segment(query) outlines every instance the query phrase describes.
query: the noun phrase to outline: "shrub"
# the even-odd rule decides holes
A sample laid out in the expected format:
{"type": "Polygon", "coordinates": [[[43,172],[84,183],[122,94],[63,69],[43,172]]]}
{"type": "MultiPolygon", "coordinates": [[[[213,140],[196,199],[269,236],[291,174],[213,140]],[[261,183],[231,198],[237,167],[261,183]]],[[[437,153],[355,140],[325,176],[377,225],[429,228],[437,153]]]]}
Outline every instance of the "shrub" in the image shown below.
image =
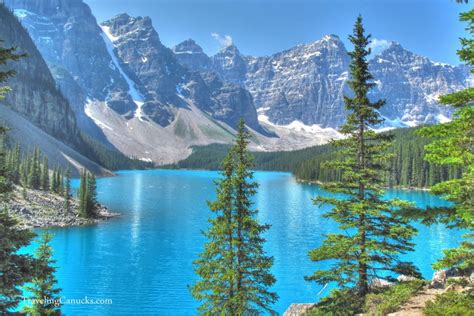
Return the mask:
{"type": "Polygon", "coordinates": [[[413,280],[415,281],[406,282],[394,285],[393,286],[381,289],[377,292],[371,293],[367,295],[364,311],[370,315],[385,315],[394,312],[403,304],[407,301],[424,286],[425,282],[421,280],[413,280]]]}
{"type": "Polygon", "coordinates": [[[335,290],[331,291],[331,295],[327,297],[322,299],[307,315],[316,316],[351,316],[361,312],[362,305],[363,305],[357,294],[351,289],[345,289],[341,290],[335,290]]]}
{"type": "Polygon", "coordinates": [[[428,302],[425,307],[423,311],[425,315],[430,316],[474,316],[474,290],[467,292],[457,292],[451,291],[437,296],[433,302],[428,302]]]}

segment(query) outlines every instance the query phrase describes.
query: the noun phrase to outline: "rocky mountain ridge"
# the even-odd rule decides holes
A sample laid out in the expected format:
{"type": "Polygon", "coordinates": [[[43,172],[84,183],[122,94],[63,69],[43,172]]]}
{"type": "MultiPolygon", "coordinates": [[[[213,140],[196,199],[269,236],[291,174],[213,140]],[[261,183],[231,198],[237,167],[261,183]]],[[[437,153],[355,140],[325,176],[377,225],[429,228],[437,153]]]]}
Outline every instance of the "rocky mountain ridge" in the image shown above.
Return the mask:
{"type": "MultiPolygon", "coordinates": [[[[345,119],[343,96],[350,93],[347,85],[349,60],[346,49],[338,36],[328,35],[313,43],[303,44],[269,56],[257,57],[243,55],[235,45],[224,47],[215,56],[208,56],[194,40],[189,39],[170,49],[162,44],[150,18],[121,14],[99,25],[88,6],[81,0],[5,0],[29,32],[43,55],[58,85],[73,106],[80,128],[100,140],[111,145],[127,155],[162,163],[169,163],[186,157],[192,146],[231,141],[237,122],[242,116],[254,134],[252,145],[257,150],[289,150],[319,144],[339,135],[335,130],[345,119]]],[[[441,65],[403,49],[400,45],[394,45],[371,60],[370,64],[377,86],[372,93],[373,98],[384,97],[388,103],[380,113],[387,119],[385,127],[402,127],[448,120],[452,110],[448,107],[438,107],[436,97],[468,85],[468,70],[461,66],[441,65]]]]}
{"type": "MultiPolygon", "coordinates": [[[[349,77],[349,59],[346,48],[338,36],[328,35],[310,44],[299,45],[288,50],[268,56],[260,57],[244,56],[235,45],[224,47],[214,57],[205,55],[199,45],[192,40],[188,40],[174,47],[177,58],[189,68],[198,71],[214,71],[225,81],[236,83],[247,89],[251,94],[262,119],[268,119],[272,124],[285,125],[297,121],[307,125],[317,124],[322,127],[337,127],[343,122],[345,115],[343,100],[343,94],[350,94],[347,84],[349,77]]],[[[386,98],[387,104],[380,112],[386,119],[386,127],[402,127],[446,121],[453,111],[448,107],[440,107],[437,101],[437,96],[461,89],[469,84],[469,72],[466,66],[454,66],[437,63],[404,49],[400,44],[393,42],[388,48],[370,60],[370,68],[377,85],[372,92],[372,98],[386,98]]]]}

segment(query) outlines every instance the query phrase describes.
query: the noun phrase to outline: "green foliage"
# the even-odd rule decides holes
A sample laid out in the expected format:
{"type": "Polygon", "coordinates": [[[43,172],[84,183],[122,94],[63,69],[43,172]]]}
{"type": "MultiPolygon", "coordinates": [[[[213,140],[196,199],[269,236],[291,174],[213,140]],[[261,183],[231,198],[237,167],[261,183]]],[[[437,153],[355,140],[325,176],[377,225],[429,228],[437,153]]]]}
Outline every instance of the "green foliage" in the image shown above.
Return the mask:
{"type": "Polygon", "coordinates": [[[56,287],[57,281],[54,275],[56,268],[53,267],[55,260],[53,260],[53,252],[52,248],[49,244],[52,239],[52,235],[48,232],[45,232],[42,236],[38,248],[35,253],[36,261],[36,267],[35,276],[30,284],[25,288],[32,293],[32,297],[31,297],[33,304],[24,308],[23,312],[25,312],[29,315],[37,316],[50,315],[60,315],[60,296],[59,298],[60,289],[56,287]]]}
{"type": "Polygon", "coordinates": [[[216,215],[210,220],[211,226],[204,234],[209,240],[199,258],[195,260],[196,272],[200,278],[191,289],[191,294],[203,304],[199,307],[199,313],[207,315],[256,315],[262,312],[275,314],[271,307],[278,297],[275,293],[270,292],[268,288],[274,284],[276,280],[270,271],[274,259],[266,255],[263,249],[264,239],[261,235],[269,229],[269,225],[260,225],[256,219],[258,211],[252,208],[251,197],[255,195],[258,184],[253,182],[252,163],[252,157],[247,148],[249,135],[245,130],[243,119],[241,120],[236,142],[222,162],[222,179],[216,181],[217,189],[217,200],[209,203],[209,207],[216,215]]]}
{"type": "Polygon", "coordinates": [[[26,189],[27,188],[48,191],[60,195],[64,195],[64,185],[65,185],[63,172],[59,167],[55,167],[52,172],[50,172],[48,158],[42,154],[41,150],[37,146],[32,153],[22,154],[18,143],[13,149],[7,150],[2,146],[2,150],[5,161],[5,172],[8,183],[19,185],[26,189]]]}
{"type": "Polygon", "coordinates": [[[36,147],[30,161],[29,166],[30,166],[28,176],[28,186],[33,189],[40,189],[41,185],[41,174],[40,155],[40,151],[38,147],[36,147]]]}
{"type": "MultiPolygon", "coordinates": [[[[14,47],[6,48],[2,47],[3,40],[0,40],[0,66],[4,66],[9,62],[13,61],[17,61],[21,58],[27,56],[23,54],[16,54],[16,48],[14,47]]],[[[0,71],[0,85],[7,81],[8,78],[13,77],[17,72],[13,69],[3,70],[4,68],[2,67],[2,71],[0,71]]],[[[2,100],[5,94],[11,90],[8,86],[0,86],[0,100],[2,100]]]]}
{"type": "Polygon", "coordinates": [[[429,316],[474,316],[474,291],[469,291],[460,293],[453,291],[449,291],[440,295],[438,295],[434,301],[429,301],[423,310],[424,315],[429,316]]]}
{"type": "Polygon", "coordinates": [[[22,298],[22,292],[20,287],[27,282],[31,281],[35,273],[34,268],[35,261],[32,256],[23,254],[18,254],[18,250],[29,245],[34,236],[33,232],[29,230],[22,230],[17,228],[17,221],[8,215],[7,209],[0,212],[0,294],[0,314],[4,314],[10,309],[17,307],[22,298]]]}
{"type": "Polygon", "coordinates": [[[70,205],[71,191],[71,185],[70,180],[71,182],[71,176],[70,169],[67,169],[65,177],[65,186],[64,193],[65,209],[68,210],[69,210],[70,205]]]}
{"type": "Polygon", "coordinates": [[[128,157],[115,149],[111,149],[95,140],[89,136],[83,133],[80,134],[81,143],[76,146],[81,153],[93,161],[110,170],[133,169],[146,169],[154,167],[154,163],[142,161],[135,158],[128,157]]]}
{"type": "MultiPolygon", "coordinates": [[[[444,250],[445,256],[434,265],[436,269],[456,267],[463,269],[469,269],[474,267],[474,143],[474,88],[469,88],[444,96],[440,99],[443,104],[449,104],[456,108],[452,121],[444,124],[425,127],[419,131],[421,135],[433,139],[426,147],[427,154],[425,158],[430,162],[446,166],[455,166],[463,170],[460,178],[441,182],[432,187],[432,193],[439,195],[452,202],[454,206],[441,208],[431,209],[429,213],[425,215],[425,222],[431,222],[440,221],[446,223],[451,227],[458,228],[463,228],[469,231],[464,237],[466,238],[459,247],[454,249],[444,250]]],[[[461,43],[462,48],[457,52],[461,59],[472,67],[470,72],[474,73],[474,40],[462,38],[461,43]]],[[[468,22],[467,30],[472,36],[474,32],[474,8],[469,11],[461,14],[461,20],[468,22]]]]}
{"type": "MultiPolygon", "coordinates": [[[[461,174],[461,168],[454,166],[441,166],[424,160],[425,152],[424,147],[431,141],[416,134],[419,128],[405,128],[382,133],[386,135],[393,135],[394,139],[392,147],[388,150],[391,156],[389,164],[390,168],[384,174],[385,185],[389,187],[415,187],[422,188],[429,187],[441,181],[459,178],[461,174]]],[[[332,160],[336,158],[337,147],[327,144],[294,151],[272,152],[252,152],[255,157],[254,167],[259,170],[291,171],[299,180],[324,182],[337,181],[341,179],[341,172],[332,168],[324,168],[324,162],[332,160]]],[[[188,158],[168,167],[174,168],[197,169],[207,169],[216,170],[220,168],[219,161],[223,160],[230,146],[221,144],[214,144],[210,145],[193,147],[193,152],[188,158]]]]}
{"type": "Polygon", "coordinates": [[[330,269],[317,271],[312,275],[305,278],[310,281],[314,281],[321,285],[335,283],[341,288],[353,288],[362,301],[368,292],[370,279],[397,272],[401,264],[398,255],[413,250],[413,245],[410,241],[416,231],[407,220],[397,214],[397,210],[412,208],[411,203],[397,199],[389,200],[383,199],[384,173],[390,158],[388,150],[393,138],[389,135],[376,133],[370,128],[383,122],[378,111],[384,104],[384,99],[372,102],[368,99],[368,91],[374,87],[373,79],[368,69],[367,57],[370,53],[369,44],[370,35],[366,37],[362,23],[362,19],[359,15],[354,28],[354,34],[348,37],[354,45],[354,50],[348,54],[351,56],[351,78],[349,85],[354,93],[352,97],[344,96],[346,108],[349,112],[345,123],[340,130],[345,138],[331,142],[338,150],[336,159],[325,162],[323,166],[337,170],[341,173],[340,181],[326,183],[322,185],[324,190],[335,194],[331,196],[318,196],[313,202],[318,205],[330,204],[334,207],[323,216],[337,222],[342,233],[334,233],[328,234],[320,247],[311,251],[309,255],[312,261],[331,261],[330,269]]]}
{"type": "Polygon", "coordinates": [[[368,294],[365,301],[364,312],[369,315],[380,316],[395,312],[399,307],[405,303],[419,291],[424,287],[425,282],[421,280],[416,280],[398,284],[385,288],[381,289],[377,292],[368,294]]]}
{"type": "Polygon", "coordinates": [[[332,291],[328,297],[322,298],[315,308],[311,309],[308,313],[309,316],[352,316],[362,311],[363,303],[359,296],[355,293],[353,289],[337,289],[332,291]]]}
{"type": "Polygon", "coordinates": [[[96,181],[95,175],[84,170],[81,171],[80,183],[78,192],[79,202],[79,213],[81,217],[88,218],[93,218],[96,214],[97,204],[96,181]]]}

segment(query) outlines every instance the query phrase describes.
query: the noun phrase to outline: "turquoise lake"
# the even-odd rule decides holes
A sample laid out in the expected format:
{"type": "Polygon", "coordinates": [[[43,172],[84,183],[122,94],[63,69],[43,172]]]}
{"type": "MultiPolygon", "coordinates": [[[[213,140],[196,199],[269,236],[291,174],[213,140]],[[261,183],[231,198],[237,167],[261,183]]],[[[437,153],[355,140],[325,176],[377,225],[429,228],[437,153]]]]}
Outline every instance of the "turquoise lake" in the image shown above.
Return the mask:
{"type": "MultiPolygon", "coordinates": [[[[215,196],[214,180],[220,175],[215,171],[147,170],[149,171],[120,171],[116,177],[98,179],[98,199],[112,211],[121,212],[123,216],[95,226],[51,229],[55,236],[52,243],[58,268],[57,275],[63,296],[68,299],[80,299],[86,297],[94,299],[112,299],[112,305],[63,305],[62,312],[68,315],[194,315],[198,303],[189,295],[188,286],[195,281],[192,262],[201,251],[205,240],[201,233],[208,225],[207,219],[211,214],[207,207],[206,200],[213,200],[215,196]]],[[[313,283],[306,282],[303,277],[324,266],[310,261],[307,255],[309,250],[318,246],[323,239],[322,234],[335,231],[335,225],[321,216],[327,209],[312,205],[311,199],[320,194],[326,194],[317,186],[298,183],[291,174],[276,172],[255,172],[255,180],[261,184],[254,205],[260,210],[259,221],[273,225],[266,235],[266,251],[275,258],[273,272],[277,279],[274,289],[281,298],[274,307],[281,314],[292,302],[314,302],[321,287],[313,283]]],[[[431,265],[441,254],[442,249],[455,246],[460,239],[461,232],[448,230],[442,224],[429,227],[418,225],[419,235],[415,238],[416,253],[404,256],[416,264],[426,278],[430,278],[433,272],[431,265]]],[[[420,207],[442,205],[446,202],[426,192],[420,191],[390,190],[386,195],[413,201],[420,207]]],[[[327,289],[322,295],[328,294],[327,289]]]]}

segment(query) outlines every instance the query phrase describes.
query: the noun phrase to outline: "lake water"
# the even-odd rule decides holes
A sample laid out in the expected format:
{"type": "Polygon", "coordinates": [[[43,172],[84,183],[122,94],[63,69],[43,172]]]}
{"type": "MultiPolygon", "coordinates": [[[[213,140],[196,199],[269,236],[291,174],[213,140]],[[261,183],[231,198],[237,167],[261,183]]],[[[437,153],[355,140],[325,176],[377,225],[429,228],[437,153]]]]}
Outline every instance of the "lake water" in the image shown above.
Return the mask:
{"type": "MultiPolygon", "coordinates": [[[[192,262],[201,251],[205,241],[200,232],[207,227],[210,214],[205,201],[215,199],[214,180],[219,176],[217,172],[204,171],[151,170],[147,171],[123,171],[116,177],[98,179],[98,200],[114,211],[123,213],[122,217],[99,225],[51,230],[55,236],[52,243],[58,268],[57,275],[63,296],[69,299],[112,299],[112,305],[64,305],[62,311],[68,315],[194,315],[198,303],[189,295],[188,286],[195,281],[192,262]]],[[[303,277],[324,266],[308,260],[307,252],[321,244],[322,234],[335,231],[335,225],[321,216],[327,208],[319,208],[311,204],[312,197],[325,193],[317,186],[298,183],[291,174],[275,172],[256,172],[255,177],[260,184],[259,192],[255,199],[255,206],[260,210],[259,221],[273,225],[265,236],[267,240],[266,249],[275,259],[273,272],[277,279],[274,289],[281,297],[274,308],[281,314],[292,302],[313,302],[317,300],[318,285],[304,281],[303,277]]],[[[427,278],[432,276],[431,264],[440,256],[442,249],[455,246],[462,233],[448,230],[441,225],[426,227],[417,224],[420,233],[415,239],[417,253],[406,256],[416,264],[427,278]]],[[[386,194],[416,202],[419,207],[441,205],[446,202],[425,192],[392,190],[386,194]]]]}

